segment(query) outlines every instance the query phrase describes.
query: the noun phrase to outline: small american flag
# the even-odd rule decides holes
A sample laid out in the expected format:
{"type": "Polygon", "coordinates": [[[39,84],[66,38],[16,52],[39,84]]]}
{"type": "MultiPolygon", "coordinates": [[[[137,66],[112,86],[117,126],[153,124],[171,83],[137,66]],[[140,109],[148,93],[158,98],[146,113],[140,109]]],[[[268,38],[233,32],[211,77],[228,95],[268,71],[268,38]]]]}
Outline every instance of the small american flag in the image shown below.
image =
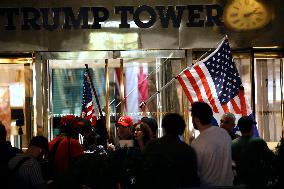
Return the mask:
{"type": "Polygon", "coordinates": [[[229,112],[234,113],[236,117],[247,116],[252,116],[252,112],[248,101],[244,93],[244,88],[240,77],[236,67],[233,61],[230,46],[227,38],[225,38],[216,50],[204,59],[198,62],[193,66],[185,70],[177,76],[177,78],[191,104],[196,101],[206,102],[210,105],[214,113],[214,117],[219,120],[221,116],[225,113],[229,112]]]}
{"type": "Polygon", "coordinates": [[[81,117],[90,120],[93,126],[94,125],[97,119],[94,108],[93,97],[92,91],[90,83],[90,79],[88,75],[87,70],[84,73],[83,90],[82,110],[81,117]]]}

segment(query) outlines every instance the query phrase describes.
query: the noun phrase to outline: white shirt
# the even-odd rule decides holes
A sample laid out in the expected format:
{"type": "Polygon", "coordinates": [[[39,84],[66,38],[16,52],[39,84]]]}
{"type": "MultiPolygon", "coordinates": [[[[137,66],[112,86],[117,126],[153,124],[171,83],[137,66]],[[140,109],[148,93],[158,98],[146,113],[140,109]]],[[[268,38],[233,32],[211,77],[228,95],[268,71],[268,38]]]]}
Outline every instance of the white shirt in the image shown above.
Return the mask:
{"type": "Polygon", "coordinates": [[[199,136],[194,140],[193,140],[191,145],[195,150],[197,155],[198,171],[201,183],[201,186],[232,186],[233,184],[232,160],[231,153],[231,139],[228,133],[224,129],[214,126],[212,126],[207,129],[201,132],[199,136]]]}

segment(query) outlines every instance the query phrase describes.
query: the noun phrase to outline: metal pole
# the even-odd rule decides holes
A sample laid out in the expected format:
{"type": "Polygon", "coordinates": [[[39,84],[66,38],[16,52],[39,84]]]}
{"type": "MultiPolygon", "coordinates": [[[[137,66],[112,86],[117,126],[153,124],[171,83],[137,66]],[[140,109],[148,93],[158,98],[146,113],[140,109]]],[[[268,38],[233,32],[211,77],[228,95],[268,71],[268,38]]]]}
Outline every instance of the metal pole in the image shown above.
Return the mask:
{"type": "MultiPolygon", "coordinates": [[[[151,71],[139,84],[138,82],[138,87],[143,84],[143,82],[149,78],[154,72],[157,73],[157,71],[161,66],[164,62],[165,62],[170,58],[172,57],[173,53],[173,51],[168,58],[161,64],[158,64],[160,65],[156,67],[155,70],[151,71]]],[[[123,96],[123,100],[124,100],[131,94],[133,94],[131,93],[137,89],[135,88],[134,88],[125,96],[123,96]]],[[[117,107],[123,102],[121,101],[115,106],[117,107]]],[[[115,99],[111,101],[109,105],[110,106],[114,101],[115,103],[115,99]]]]}
{"type": "MultiPolygon", "coordinates": [[[[177,76],[171,79],[171,80],[158,90],[145,101],[140,104],[140,108],[141,108],[154,98],[155,96],[165,89],[171,84],[174,82],[177,77],[177,76]]],[[[190,66],[182,70],[178,75],[179,75],[187,69],[189,69],[194,66],[194,64],[202,59],[207,53],[211,51],[211,48],[210,50],[206,52],[197,60],[190,66]]]]}
{"type": "Polygon", "coordinates": [[[90,82],[92,88],[96,101],[99,111],[100,115],[98,115],[102,117],[103,115],[102,110],[100,106],[99,100],[94,86],[93,83],[91,75],[90,77],[89,67],[88,69],[88,64],[85,64],[86,69],[90,82]]]}
{"type": "Polygon", "coordinates": [[[125,99],[126,99],[124,95],[125,95],[124,79],[123,61],[123,59],[120,59],[120,99],[121,99],[119,103],[116,105],[116,109],[121,103],[121,116],[124,115],[125,105],[125,99]]]}
{"type": "Polygon", "coordinates": [[[106,96],[105,101],[106,101],[105,105],[105,109],[106,127],[108,131],[108,135],[109,137],[111,136],[110,133],[110,106],[108,106],[109,102],[109,98],[110,94],[109,89],[109,74],[108,59],[105,59],[105,88],[106,96]]]}
{"type": "Polygon", "coordinates": [[[280,104],[281,112],[281,117],[282,133],[282,137],[283,139],[284,131],[284,119],[283,104],[284,106],[283,101],[283,59],[280,59],[280,81],[281,97],[281,102],[280,100],[281,106],[280,104]]]}
{"type": "Polygon", "coordinates": [[[251,93],[252,99],[252,111],[254,118],[256,118],[256,114],[254,113],[256,113],[255,104],[255,85],[254,70],[254,62],[255,64],[254,57],[254,50],[252,47],[251,52],[251,91],[252,95],[251,93]]]}

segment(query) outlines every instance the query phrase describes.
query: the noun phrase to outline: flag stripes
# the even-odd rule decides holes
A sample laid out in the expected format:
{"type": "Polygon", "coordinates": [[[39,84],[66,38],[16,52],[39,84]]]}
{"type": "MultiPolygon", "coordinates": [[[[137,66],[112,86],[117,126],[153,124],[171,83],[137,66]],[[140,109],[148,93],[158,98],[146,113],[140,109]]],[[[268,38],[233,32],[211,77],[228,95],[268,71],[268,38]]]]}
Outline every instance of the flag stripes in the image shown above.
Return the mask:
{"type": "Polygon", "coordinates": [[[231,50],[227,39],[224,39],[217,49],[206,58],[198,62],[194,65],[188,68],[176,77],[191,104],[196,101],[208,103],[211,107],[214,113],[214,117],[219,117],[223,114],[229,112],[234,113],[238,117],[245,116],[243,115],[249,116],[252,112],[249,103],[245,96],[243,86],[239,75],[235,65],[232,59],[231,50]]]}
{"type": "Polygon", "coordinates": [[[83,90],[82,108],[81,117],[90,120],[90,121],[93,126],[96,122],[97,118],[95,114],[94,104],[93,99],[93,95],[91,87],[90,79],[88,75],[87,68],[84,73],[83,90]]]}

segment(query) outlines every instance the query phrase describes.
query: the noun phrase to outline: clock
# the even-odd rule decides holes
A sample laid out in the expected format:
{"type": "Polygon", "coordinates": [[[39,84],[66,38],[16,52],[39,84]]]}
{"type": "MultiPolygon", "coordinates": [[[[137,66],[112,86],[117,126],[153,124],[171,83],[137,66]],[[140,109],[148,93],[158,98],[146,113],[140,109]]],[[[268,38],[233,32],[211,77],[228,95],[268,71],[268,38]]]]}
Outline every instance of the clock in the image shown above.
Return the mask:
{"type": "Polygon", "coordinates": [[[225,6],[224,11],[223,18],[225,26],[233,30],[239,31],[256,30],[264,27],[269,23],[272,18],[272,13],[268,5],[267,5],[263,2],[260,0],[232,0],[230,3],[225,6]]]}

